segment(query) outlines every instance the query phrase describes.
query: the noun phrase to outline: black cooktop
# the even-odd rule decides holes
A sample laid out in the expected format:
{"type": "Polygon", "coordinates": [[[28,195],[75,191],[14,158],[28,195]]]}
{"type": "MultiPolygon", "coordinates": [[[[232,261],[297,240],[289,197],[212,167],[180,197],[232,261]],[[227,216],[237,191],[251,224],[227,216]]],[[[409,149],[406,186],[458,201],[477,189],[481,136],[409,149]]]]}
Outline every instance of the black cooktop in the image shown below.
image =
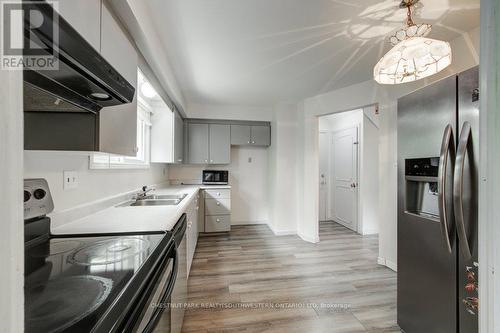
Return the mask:
{"type": "Polygon", "coordinates": [[[146,283],[153,269],[173,240],[170,233],[160,234],[107,236],[99,237],[52,238],[26,248],[25,259],[25,332],[106,332],[116,330],[119,321],[127,312],[134,298],[146,283]]]}

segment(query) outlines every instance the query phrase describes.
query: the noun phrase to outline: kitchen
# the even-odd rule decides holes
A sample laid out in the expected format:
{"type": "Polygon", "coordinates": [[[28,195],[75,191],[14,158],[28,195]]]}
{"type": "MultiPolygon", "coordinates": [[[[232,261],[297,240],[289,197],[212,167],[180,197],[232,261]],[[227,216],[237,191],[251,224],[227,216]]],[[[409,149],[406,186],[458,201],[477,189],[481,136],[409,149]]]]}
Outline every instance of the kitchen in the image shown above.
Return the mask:
{"type": "MultiPolygon", "coordinates": [[[[424,87],[474,68],[481,62],[481,110],[494,110],[495,88],[483,66],[494,69],[494,30],[482,26],[496,23],[489,1],[443,4],[415,1],[414,22],[434,24],[430,37],[448,41],[454,54],[449,68],[415,83],[380,85],[372,70],[376,63],[391,47],[387,37],[410,21],[398,1],[372,1],[368,4],[318,1],[311,6],[271,3],[264,16],[261,7],[248,1],[236,6],[223,0],[213,3],[168,1],[94,0],[90,1],[57,1],[47,7],[45,1],[25,2],[26,7],[39,12],[47,22],[57,24],[58,35],[51,35],[50,24],[27,30],[28,38],[48,46],[43,52],[57,52],[59,69],[2,70],[2,110],[2,169],[5,175],[1,206],[6,215],[2,256],[9,274],[2,277],[6,331],[150,331],[177,332],[230,330],[269,331],[328,331],[332,326],[338,332],[393,331],[420,332],[398,306],[400,279],[401,242],[398,235],[398,170],[399,100],[424,87]],[[319,182],[318,117],[372,105],[379,118],[378,190],[359,199],[377,206],[378,235],[360,235],[333,224],[318,224],[318,186],[319,182]],[[325,303],[337,309],[237,309],[261,303],[300,306],[325,303]],[[215,303],[216,309],[199,309],[196,304],[215,303]],[[74,309],[67,295],[79,295],[74,309]],[[364,23],[371,22],[373,29],[363,30],[364,23]],[[340,49],[349,44],[349,55],[340,49]],[[147,307],[153,303],[173,306],[147,307]],[[62,16],[50,14],[54,7],[62,16]],[[388,11],[393,17],[379,16],[388,11]],[[350,23],[337,23],[349,17],[350,23]]],[[[494,149],[485,150],[495,139],[495,113],[487,111],[481,120],[481,179],[489,179],[479,190],[479,263],[474,272],[486,287],[497,283],[484,260],[491,258],[495,227],[489,224],[495,191],[494,149]]],[[[484,325],[497,325],[487,288],[479,288],[482,310],[473,314],[484,325]]],[[[411,157],[439,157],[437,150],[411,157]]],[[[441,332],[437,319],[431,319],[431,328],[441,332]]],[[[461,126],[453,129],[455,138],[460,135],[461,126]]],[[[420,316],[431,316],[423,306],[420,316]]],[[[359,194],[365,184],[360,177],[359,194]]]]}

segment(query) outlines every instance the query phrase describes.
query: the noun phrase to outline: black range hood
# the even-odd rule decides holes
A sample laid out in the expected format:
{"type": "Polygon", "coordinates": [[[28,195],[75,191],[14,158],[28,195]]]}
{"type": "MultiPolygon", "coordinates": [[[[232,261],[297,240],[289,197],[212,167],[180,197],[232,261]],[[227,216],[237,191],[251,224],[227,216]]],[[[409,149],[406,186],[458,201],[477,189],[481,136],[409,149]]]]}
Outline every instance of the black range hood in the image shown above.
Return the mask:
{"type": "MultiPolygon", "coordinates": [[[[30,28],[29,15],[25,15],[25,45],[35,42],[43,49],[35,49],[37,56],[42,52],[49,56],[54,55],[58,61],[58,69],[29,69],[25,67],[24,74],[25,84],[31,85],[37,89],[92,113],[96,113],[103,107],[132,103],[135,92],[135,88],[117,71],[62,17],[45,1],[22,3],[25,14],[33,9],[43,14],[43,24],[36,28],[30,28]],[[57,33],[53,33],[54,27],[58,27],[57,33]],[[58,20],[58,24],[54,25],[54,20],[58,20]]],[[[33,50],[24,48],[25,57],[33,55],[33,50]]],[[[28,106],[24,111],[31,111],[28,106]]]]}

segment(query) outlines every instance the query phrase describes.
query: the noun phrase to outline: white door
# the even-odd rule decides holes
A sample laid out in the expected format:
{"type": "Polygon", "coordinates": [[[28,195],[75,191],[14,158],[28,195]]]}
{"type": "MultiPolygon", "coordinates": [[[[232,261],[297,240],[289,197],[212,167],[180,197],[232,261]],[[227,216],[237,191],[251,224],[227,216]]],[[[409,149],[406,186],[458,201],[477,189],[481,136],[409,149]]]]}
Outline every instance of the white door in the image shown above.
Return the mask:
{"type": "Polygon", "coordinates": [[[324,221],[328,220],[329,216],[328,211],[328,193],[329,165],[330,137],[330,133],[326,132],[320,132],[319,139],[319,150],[320,154],[319,165],[319,220],[324,221]]]}
{"type": "Polygon", "coordinates": [[[334,220],[352,230],[357,232],[357,215],[358,197],[357,193],[358,183],[358,129],[355,127],[345,130],[334,132],[332,140],[332,169],[333,215],[334,220]]]}

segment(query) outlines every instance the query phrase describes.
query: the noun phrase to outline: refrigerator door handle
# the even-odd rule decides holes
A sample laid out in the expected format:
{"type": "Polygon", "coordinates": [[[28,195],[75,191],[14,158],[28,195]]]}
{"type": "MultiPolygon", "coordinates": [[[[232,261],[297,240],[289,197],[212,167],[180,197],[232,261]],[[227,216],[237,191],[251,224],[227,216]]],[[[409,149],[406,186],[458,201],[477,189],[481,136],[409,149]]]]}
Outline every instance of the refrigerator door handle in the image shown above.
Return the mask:
{"type": "Polygon", "coordinates": [[[453,131],[452,127],[449,123],[445,128],[441,148],[438,176],[438,199],[440,218],[441,230],[445,245],[448,253],[452,253],[452,238],[450,234],[453,234],[453,229],[449,227],[447,201],[448,193],[447,194],[448,167],[449,161],[452,165],[451,171],[454,169],[455,151],[453,131]]]}
{"type": "Polygon", "coordinates": [[[470,122],[465,122],[463,125],[459,140],[459,144],[457,149],[457,153],[454,176],[454,210],[460,246],[465,259],[470,260],[472,257],[470,246],[465,228],[463,200],[464,182],[464,173],[466,157],[468,149],[472,149],[471,140],[472,134],[470,122]]]}

